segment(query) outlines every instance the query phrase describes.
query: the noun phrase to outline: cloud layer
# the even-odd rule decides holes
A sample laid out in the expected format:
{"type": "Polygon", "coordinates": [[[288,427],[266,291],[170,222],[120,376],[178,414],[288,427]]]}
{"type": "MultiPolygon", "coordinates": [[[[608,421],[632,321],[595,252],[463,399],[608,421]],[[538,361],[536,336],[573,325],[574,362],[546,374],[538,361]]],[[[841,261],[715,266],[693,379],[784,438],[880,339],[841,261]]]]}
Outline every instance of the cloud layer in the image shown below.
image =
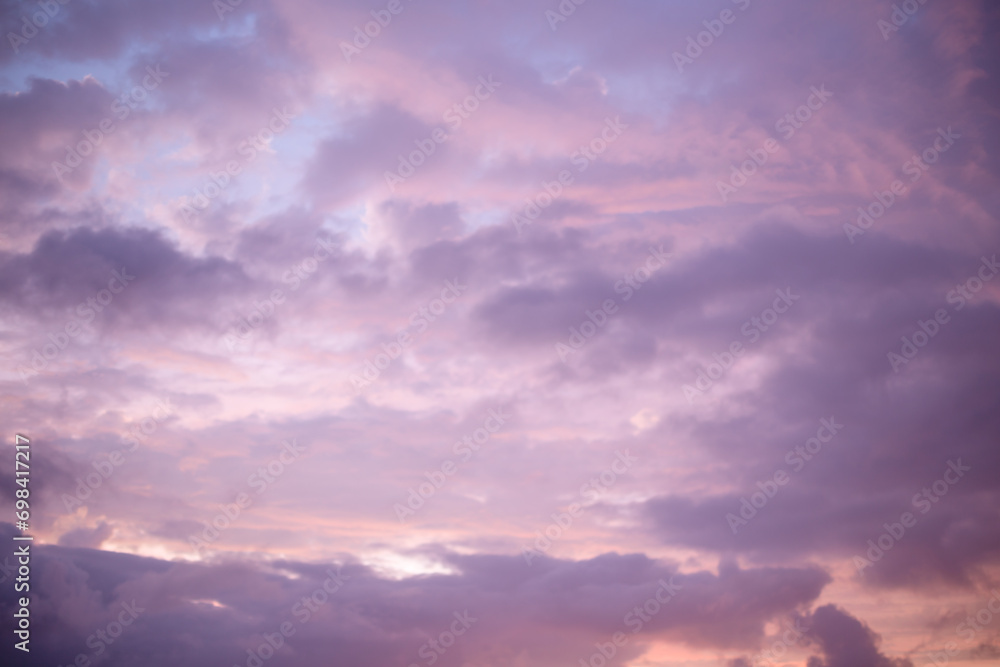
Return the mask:
{"type": "MultiPolygon", "coordinates": [[[[0,3],[5,49],[0,49],[0,298],[4,424],[31,439],[32,653],[0,648],[16,664],[70,664],[78,654],[114,665],[317,665],[335,654],[342,665],[580,665],[908,667],[938,655],[978,661],[1000,653],[996,624],[979,613],[998,584],[1000,311],[996,11],[988,2],[692,3],[329,3],[312,1],[77,2],[0,3]],[[120,640],[91,639],[123,617],[120,640]]],[[[18,605],[5,584],[4,615],[18,605]]]]}

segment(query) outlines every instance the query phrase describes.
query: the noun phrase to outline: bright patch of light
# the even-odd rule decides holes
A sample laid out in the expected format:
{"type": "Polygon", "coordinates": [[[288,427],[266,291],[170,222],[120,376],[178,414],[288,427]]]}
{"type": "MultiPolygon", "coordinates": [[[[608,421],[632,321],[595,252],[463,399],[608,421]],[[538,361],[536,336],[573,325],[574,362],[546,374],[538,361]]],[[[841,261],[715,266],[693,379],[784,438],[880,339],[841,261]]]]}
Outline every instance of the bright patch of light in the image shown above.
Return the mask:
{"type": "Polygon", "coordinates": [[[189,601],[195,604],[201,604],[211,606],[217,608],[228,608],[228,605],[223,604],[216,600],[212,599],[193,599],[189,601]]]}
{"type": "Polygon", "coordinates": [[[432,574],[454,574],[458,571],[441,563],[415,556],[401,554],[394,552],[381,552],[376,554],[372,554],[362,559],[362,563],[371,568],[384,578],[399,580],[416,576],[432,574]]]}

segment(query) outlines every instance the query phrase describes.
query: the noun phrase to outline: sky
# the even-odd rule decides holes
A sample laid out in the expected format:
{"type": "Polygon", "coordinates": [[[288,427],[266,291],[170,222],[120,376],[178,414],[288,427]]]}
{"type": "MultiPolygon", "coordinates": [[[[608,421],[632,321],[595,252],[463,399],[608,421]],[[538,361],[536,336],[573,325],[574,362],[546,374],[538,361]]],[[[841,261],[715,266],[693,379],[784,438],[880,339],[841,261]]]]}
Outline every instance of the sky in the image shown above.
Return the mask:
{"type": "Polygon", "coordinates": [[[896,667],[1000,665],[1000,132],[1000,7],[985,0],[866,1],[492,0],[234,0],[1,2],[0,13],[0,416],[4,429],[0,572],[4,665],[192,667],[896,667]],[[29,440],[30,481],[17,485],[16,433],[29,440]],[[20,609],[30,610],[30,644],[16,633],[20,609]],[[19,552],[28,544],[31,573],[18,582],[19,552]],[[25,497],[30,519],[18,527],[14,504],[25,497]]]}

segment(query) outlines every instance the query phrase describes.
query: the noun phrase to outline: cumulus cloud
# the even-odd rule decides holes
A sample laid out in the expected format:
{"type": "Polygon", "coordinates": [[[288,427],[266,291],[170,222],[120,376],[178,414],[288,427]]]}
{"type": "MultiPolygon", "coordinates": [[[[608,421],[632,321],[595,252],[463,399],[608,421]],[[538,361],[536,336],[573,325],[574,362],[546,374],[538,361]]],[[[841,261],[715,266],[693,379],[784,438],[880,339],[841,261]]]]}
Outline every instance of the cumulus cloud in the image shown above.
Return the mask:
{"type": "MultiPolygon", "coordinates": [[[[373,659],[392,662],[416,661],[427,639],[449,629],[456,612],[474,621],[469,631],[443,659],[455,663],[518,655],[529,665],[574,664],[573,653],[588,651],[595,641],[623,631],[642,644],[658,637],[674,642],[717,647],[748,645],[758,637],[766,620],[813,602],[830,578],[816,569],[727,569],[717,575],[708,572],[678,573],[675,566],[638,555],[621,556],[609,554],[578,563],[548,559],[531,568],[518,556],[447,556],[454,573],[390,581],[354,562],[313,564],[278,560],[266,564],[237,561],[195,564],[173,563],[82,548],[44,547],[36,552],[35,621],[41,630],[57,638],[31,653],[37,663],[72,659],[78,651],[92,657],[99,651],[86,641],[103,628],[112,637],[118,628],[106,629],[125,608],[141,609],[138,618],[105,647],[112,662],[141,650],[148,665],[173,664],[178,660],[240,662],[286,622],[296,631],[274,658],[285,664],[304,664],[334,650],[350,665],[373,659]],[[649,617],[632,609],[649,609],[658,589],[671,592],[649,617]],[[158,641],[165,628],[171,636],[184,637],[174,644],[158,641]]],[[[5,593],[5,613],[13,608],[13,600],[5,593]]],[[[82,542],[82,535],[64,542],[82,542]]]]}

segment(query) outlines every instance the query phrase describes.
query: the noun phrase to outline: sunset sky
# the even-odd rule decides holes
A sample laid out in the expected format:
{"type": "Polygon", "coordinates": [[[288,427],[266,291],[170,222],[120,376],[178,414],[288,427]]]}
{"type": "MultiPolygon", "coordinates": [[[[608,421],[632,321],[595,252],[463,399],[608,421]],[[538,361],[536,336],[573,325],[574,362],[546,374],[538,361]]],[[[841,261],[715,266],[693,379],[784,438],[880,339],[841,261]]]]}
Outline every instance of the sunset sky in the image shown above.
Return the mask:
{"type": "Polygon", "coordinates": [[[0,0],[0,410],[6,443],[20,433],[31,440],[30,529],[14,527],[14,446],[0,461],[6,515],[0,518],[4,665],[190,667],[893,667],[1000,665],[1000,8],[987,0],[772,1],[226,0],[0,0]],[[31,534],[31,652],[14,648],[14,535],[31,534]]]}

